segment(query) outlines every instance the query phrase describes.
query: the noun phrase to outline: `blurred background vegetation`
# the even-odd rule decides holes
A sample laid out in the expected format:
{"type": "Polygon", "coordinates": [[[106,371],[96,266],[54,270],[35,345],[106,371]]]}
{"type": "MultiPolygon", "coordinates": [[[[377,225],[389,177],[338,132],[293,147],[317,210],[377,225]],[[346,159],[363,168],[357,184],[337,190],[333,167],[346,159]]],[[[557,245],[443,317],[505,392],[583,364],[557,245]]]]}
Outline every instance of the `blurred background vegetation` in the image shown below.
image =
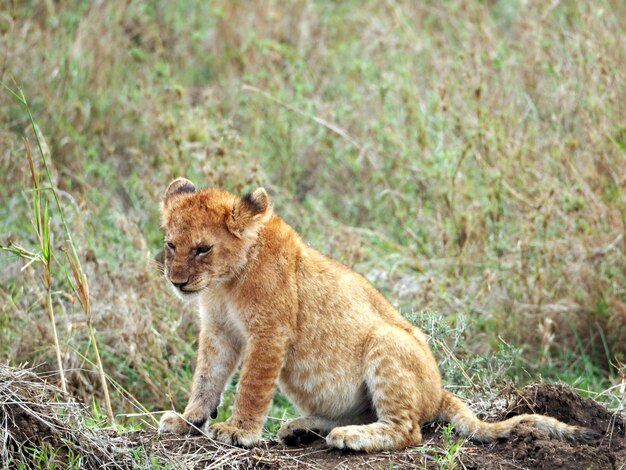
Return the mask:
{"type": "MultiPolygon", "coordinates": [[[[83,1],[55,0],[26,2],[6,0],[0,9],[0,78],[8,87],[24,89],[50,159],[53,178],[89,282],[93,322],[106,373],[116,384],[111,393],[117,416],[134,411],[122,388],[151,411],[185,407],[195,355],[195,310],[172,297],[153,262],[162,245],[158,202],[167,183],[176,176],[242,193],[261,185],[268,189],[276,211],[300,232],[308,243],[365,275],[407,316],[430,333],[449,388],[469,398],[497,393],[505,384],[561,380],[623,406],[626,354],[626,8],[623,1],[344,1],[83,1]]],[[[55,369],[55,353],[38,269],[3,252],[0,259],[0,361],[55,369]]],[[[25,109],[4,89],[0,94],[0,244],[38,245],[31,220],[32,189],[22,136],[34,141],[25,109]]],[[[101,407],[102,397],[84,317],[63,273],[64,261],[58,257],[53,282],[53,299],[63,360],[72,393],[101,407]]],[[[52,245],[61,247],[65,240],[57,212],[51,205],[52,245]]],[[[294,412],[279,395],[271,412],[278,419],[294,412]]],[[[227,416],[233,386],[219,415],[227,416]]]]}

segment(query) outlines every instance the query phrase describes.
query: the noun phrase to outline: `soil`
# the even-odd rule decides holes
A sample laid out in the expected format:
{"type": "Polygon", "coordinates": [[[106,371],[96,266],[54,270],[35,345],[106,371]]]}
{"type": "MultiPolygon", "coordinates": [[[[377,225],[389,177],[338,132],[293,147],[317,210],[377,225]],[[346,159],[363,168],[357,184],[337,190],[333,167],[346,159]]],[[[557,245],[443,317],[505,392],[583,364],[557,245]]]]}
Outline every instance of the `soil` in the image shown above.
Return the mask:
{"type": "Polygon", "coordinates": [[[154,452],[158,454],[173,454],[202,456],[193,466],[200,468],[217,463],[221,457],[231,466],[233,457],[242,468],[258,467],[263,468],[395,468],[533,469],[626,469],[626,442],[624,418],[590,399],[581,397],[569,386],[540,384],[526,387],[509,395],[507,405],[496,420],[523,413],[539,413],[551,416],[568,423],[589,427],[601,433],[602,437],[596,442],[589,444],[570,443],[550,438],[547,433],[525,426],[519,426],[509,439],[489,444],[475,444],[466,440],[460,440],[454,433],[444,442],[441,425],[428,425],[423,428],[424,443],[417,448],[401,451],[366,454],[326,449],[323,440],[293,448],[285,447],[277,443],[267,442],[256,448],[248,451],[231,449],[231,457],[226,456],[223,448],[217,448],[204,438],[161,436],[158,440],[147,432],[140,433],[139,440],[152,439],[154,452]],[[457,442],[461,443],[453,452],[447,451],[457,442]]]}
{"type": "MultiPolygon", "coordinates": [[[[423,427],[424,442],[418,447],[399,451],[368,454],[327,449],[323,440],[295,447],[286,447],[273,441],[264,441],[255,449],[244,449],[216,444],[204,437],[159,435],[152,429],[122,433],[80,428],[80,415],[73,421],[75,425],[60,421],[54,411],[54,395],[42,392],[34,394],[34,382],[20,386],[23,399],[19,406],[7,399],[0,403],[0,422],[9,423],[6,429],[11,437],[9,448],[26,444],[39,447],[45,442],[59,451],[58,462],[61,467],[66,459],[64,449],[71,441],[83,456],[84,468],[130,468],[138,465],[131,455],[142,455],[159,460],[167,467],[174,461],[177,468],[318,468],[323,469],[386,468],[403,469],[407,468],[528,469],[626,469],[626,425],[623,414],[613,413],[589,398],[582,398],[569,386],[541,384],[507,392],[506,397],[487,403],[484,409],[491,410],[487,420],[499,420],[521,413],[539,413],[549,415],[568,423],[589,427],[603,436],[591,444],[570,443],[551,438],[545,432],[520,425],[509,439],[489,444],[475,444],[443,429],[441,424],[430,424],[423,427]]],[[[9,388],[15,396],[16,386],[9,388]]]]}

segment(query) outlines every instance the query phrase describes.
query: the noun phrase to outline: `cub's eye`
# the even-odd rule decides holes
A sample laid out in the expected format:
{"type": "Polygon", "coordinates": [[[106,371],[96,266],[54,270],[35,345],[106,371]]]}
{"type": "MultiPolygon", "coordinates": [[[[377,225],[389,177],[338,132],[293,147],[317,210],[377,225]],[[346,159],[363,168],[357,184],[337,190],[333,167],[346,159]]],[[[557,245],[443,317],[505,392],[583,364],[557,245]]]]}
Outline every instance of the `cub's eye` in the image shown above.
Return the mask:
{"type": "Polygon", "coordinates": [[[198,256],[210,252],[212,248],[212,246],[200,246],[196,248],[196,256],[198,256]]]}
{"type": "Polygon", "coordinates": [[[171,251],[175,251],[176,247],[175,246],[172,242],[166,242],[166,243],[167,249],[168,247],[171,251]]]}

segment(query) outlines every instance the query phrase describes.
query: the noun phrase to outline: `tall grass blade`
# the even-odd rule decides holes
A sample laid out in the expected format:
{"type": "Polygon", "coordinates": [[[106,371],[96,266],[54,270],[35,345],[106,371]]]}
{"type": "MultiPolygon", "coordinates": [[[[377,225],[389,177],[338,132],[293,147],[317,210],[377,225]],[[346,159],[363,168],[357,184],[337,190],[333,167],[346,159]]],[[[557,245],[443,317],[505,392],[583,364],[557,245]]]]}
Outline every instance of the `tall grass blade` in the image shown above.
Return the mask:
{"type": "MultiPolygon", "coordinates": [[[[57,192],[54,187],[54,183],[40,136],[40,130],[32,114],[30,107],[22,89],[18,87],[16,92],[2,82],[3,87],[25,108],[33,131],[48,184],[52,194],[61,220],[66,242],[72,253],[66,253],[74,276],[75,290],[79,296],[80,302],[86,318],[90,339],[93,345],[106,404],[107,412],[110,422],[114,424],[114,417],[107,383],[92,324],[87,278],[84,272],[57,192]]],[[[39,176],[36,171],[30,146],[25,138],[26,151],[34,189],[33,208],[44,267],[44,277],[46,286],[48,313],[52,327],[55,346],[63,390],[68,391],[64,375],[51,295],[51,265],[52,253],[50,241],[50,218],[48,201],[46,197],[42,220],[41,214],[41,192],[39,176]]]]}

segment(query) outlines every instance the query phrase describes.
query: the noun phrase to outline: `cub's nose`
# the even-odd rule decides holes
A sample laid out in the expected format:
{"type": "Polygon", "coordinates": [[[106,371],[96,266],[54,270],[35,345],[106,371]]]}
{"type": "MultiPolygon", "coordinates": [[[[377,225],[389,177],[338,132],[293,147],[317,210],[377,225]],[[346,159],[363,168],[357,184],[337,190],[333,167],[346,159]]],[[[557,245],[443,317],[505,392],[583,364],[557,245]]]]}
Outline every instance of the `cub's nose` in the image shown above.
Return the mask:
{"type": "Polygon", "coordinates": [[[179,289],[181,289],[187,285],[189,281],[189,279],[185,280],[187,281],[181,282],[177,282],[171,281],[173,285],[179,289]]]}

